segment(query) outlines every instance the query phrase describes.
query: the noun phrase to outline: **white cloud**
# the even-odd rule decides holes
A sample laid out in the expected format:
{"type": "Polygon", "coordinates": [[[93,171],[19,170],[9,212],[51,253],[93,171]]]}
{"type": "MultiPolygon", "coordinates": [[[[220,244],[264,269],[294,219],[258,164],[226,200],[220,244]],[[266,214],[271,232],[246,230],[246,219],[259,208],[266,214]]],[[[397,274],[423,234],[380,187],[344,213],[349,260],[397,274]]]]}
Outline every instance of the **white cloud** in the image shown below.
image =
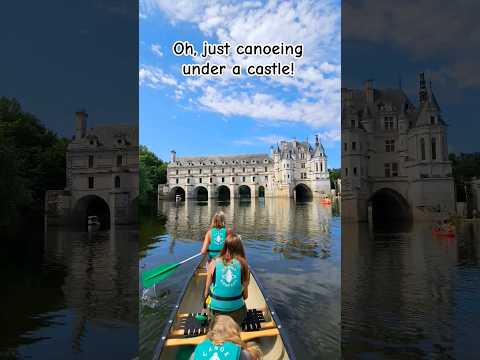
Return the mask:
{"type": "Polygon", "coordinates": [[[139,74],[139,78],[140,86],[144,85],[153,88],[157,88],[163,85],[178,87],[179,85],[177,81],[174,77],[170,75],[165,73],[162,69],[156,67],[150,66],[140,66],[139,74]]]}
{"type": "Polygon", "coordinates": [[[151,50],[153,53],[159,57],[163,57],[164,54],[163,53],[161,50],[161,46],[159,44],[155,44],[155,43],[151,45],[151,50]]]}
{"type": "Polygon", "coordinates": [[[326,131],[339,126],[340,118],[340,9],[338,1],[290,0],[279,1],[275,0],[237,2],[229,0],[194,0],[142,0],[141,8],[147,13],[160,10],[174,24],[181,22],[190,22],[204,34],[219,43],[228,41],[231,45],[259,43],[261,44],[304,43],[304,57],[299,59],[277,55],[257,57],[247,57],[234,54],[228,57],[217,56],[200,61],[210,60],[215,63],[249,65],[267,64],[277,61],[295,61],[296,77],[275,77],[260,79],[244,78],[240,79],[230,76],[219,78],[198,78],[178,79],[184,86],[185,90],[196,94],[192,99],[204,108],[228,116],[239,115],[270,122],[287,122],[304,123],[314,128],[323,127],[326,131]]]}

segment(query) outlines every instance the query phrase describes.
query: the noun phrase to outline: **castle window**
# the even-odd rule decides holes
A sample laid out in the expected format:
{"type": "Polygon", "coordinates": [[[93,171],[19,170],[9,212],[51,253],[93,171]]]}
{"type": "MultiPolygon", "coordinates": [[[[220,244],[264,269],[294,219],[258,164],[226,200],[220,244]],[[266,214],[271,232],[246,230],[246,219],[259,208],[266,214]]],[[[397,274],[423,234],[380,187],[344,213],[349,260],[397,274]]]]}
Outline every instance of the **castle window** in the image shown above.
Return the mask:
{"type": "Polygon", "coordinates": [[[235,177],[232,177],[232,182],[235,182],[235,177]]]}
{"type": "Polygon", "coordinates": [[[319,170],[319,168],[318,163],[315,163],[316,172],[320,171],[319,170]]]}
{"type": "Polygon", "coordinates": [[[235,168],[232,168],[232,173],[236,172],[235,171],[235,168]]]}
{"type": "Polygon", "coordinates": [[[199,169],[199,174],[202,174],[202,169],[199,169]]]}
{"type": "Polygon", "coordinates": [[[384,118],[384,126],[385,130],[390,130],[394,128],[394,124],[393,117],[389,116],[385,117],[384,118]]]}
{"type": "Polygon", "coordinates": [[[384,166],[384,173],[385,177],[389,177],[391,176],[391,172],[390,163],[385,163],[384,166]]]}
{"type": "Polygon", "coordinates": [[[435,123],[435,116],[431,116],[430,119],[431,126],[432,125],[436,124],[435,123]]]}
{"type": "Polygon", "coordinates": [[[398,165],[399,164],[395,163],[390,164],[392,165],[392,176],[394,177],[398,176],[398,165]]]}
{"type": "Polygon", "coordinates": [[[266,168],[265,166],[265,172],[269,171],[268,170],[267,166],[266,168]]]}
{"type": "Polygon", "coordinates": [[[179,174],[179,170],[177,168],[176,170],[176,175],[178,175],[179,174]]]}
{"type": "Polygon", "coordinates": [[[89,155],[88,160],[88,166],[89,168],[93,168],[94,160],[94,159],[93,155],[89,155]]]}
{"type": "Polygon", "coordinates": [[[264,163],[268,163],[268,159],[266,159],[265,158],[264,163]]]}
{"type": "Polygon", "coordinates": [[[120,188],[120,177],[118,176],[116,176],[114,182],[115,189],[116,188],[120,188]]]}
{"type": "Polygon", "coordinates": [[[178,178],[174,179],[176,180],[176,184],[180,183],[179,182],[179,179],[178,178]]]}
{"type": "Polygon", "coordinates": [[[189,168],[188,173],[189,176],[191,174],[191,170],[189,168]]]}
{"type": "Polygon", "coordinates": [[[88,177],[88,187],[89,189],[93,189],[94,187],[94,177],[88,177]]]}
{"type": "Polygon", "coordinates": [[[190,179],[188,177],[187,179],[187,184],[189,184],[190,183],[190,179]]]}
{"type": "Polygon", "coordinates": [[[436,138],[434,136],[431,140],[431,152],[432,160],[436,160],[437,156],[436,142],[436,138]]]}
{"type": "Polygon", "coordinates": [[[245,172],[245,168],[243,168],[243,172],[245,172]]]}
{"type": "Polygon", "coordinates": [[[213,181],[212,177],[210,177],[209,180],[210,183],[214,182],[213,181]]]}
{"type": "Polygon", "coordinates": [[[356,143],[354,140],[352,143],[352,150],[355,151],[356,149],[356,143]]]}
{"type": "Polygon", "coordinates": [[[202,183],[202,178],[199,178],[199,183],[202,183]]]}
{"type": "Polygon", "coordinates": [[[287,162],[287,168],[289,168],[289,164],[287,162]]]}
{"type": "Polygon", "coordinates": [[[426,159],[425,150],[425,141],[423,137],[420,141],[421,160],[425,160],[426,159]]]}
{"type": "Polygon", "coordinates": [[[348,176],[348,167],[345,167],[345,176],[348,176]]]}
{"type": "Polygon", "coordinates": [[[242,177],[242,182],[245,182],[245,177],[242,177]]]}
{"type": "Polygon", "coordinates": [[[211,174],[213,174],[213,168],[211,168],[210,171],[211,174]]]}
{"type": "MultiPolygon", "coordinates": [[[[221,169],[222,175],[224,172],[224,168],[221,169]]],[[[233,168],[232,171],[233,173],[233,168]]]]}
{"type": "Polygon", "coordinates": [[[354,166],[353,171],[354,176],[357,176],[357,167],[355,167],[354,166]]]}
{"type": "Polygon", "coordinates": [[[252,182],[255,182],[255,176],[252,177],[252,182]]]}
{"type": "Polygon", "coordinates": [[[117,155],[117,164],[118,168],[120,166],[122,166],[123,160],[123,159],[122,155],[117,155]]]}
{"type": "Polygon", "coordinates": [[[223,176],[221,179],[222,184],[223,183],[225,182],[225,178],[223,176]]]}
{"type": "Polygon", "coordinates": [[[320,171],[323,172],[323,163],[320,163],[320,171]]]}
{"type": "Polygon", "coordinates": [[[289,175],[288,173],[287,178],[290,179],[290,174],[289,175]]]}
{"type": "Polygon", "coordinates": [[[252,171],[255,173],[255,166],[252,171]]]}
{"type": "Polygon", "coordinates": [[[389,140],[385,140],[385,148],[386,152],[394,152],[395,150],[395,140],[391,139],[387,139],[389,140]]]}
{"type": "Polygon", "coordinates": [[[305,163],[301,163],[301,168],[305,168],[306,163],[305,165],[305,163]]]}
{"type": "Polygon", "coordinates": [[[344,144],[344,151],[346,152],[348,148],[348,146],[346,142],[344,144]]]}
{"type": "Polygon", "coordinates": [[[351,127],[354,128],[356,127],[356,123],[355,119],[352,119],[351,122],[351,127]]]}
{"type": "Polygon", "coordinates": [[[268,176],[265,176],[264,179],[266,181],[268,181],[268,176]]]}

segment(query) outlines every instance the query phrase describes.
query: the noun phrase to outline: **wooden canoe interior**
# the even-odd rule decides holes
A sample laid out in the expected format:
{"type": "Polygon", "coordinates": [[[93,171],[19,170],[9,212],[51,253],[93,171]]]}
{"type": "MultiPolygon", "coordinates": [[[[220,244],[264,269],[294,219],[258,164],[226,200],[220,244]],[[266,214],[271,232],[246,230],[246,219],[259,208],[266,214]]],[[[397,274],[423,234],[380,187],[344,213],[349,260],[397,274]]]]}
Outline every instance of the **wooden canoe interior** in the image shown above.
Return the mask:
{"type": "MultiPolygon", "coordinates": [[[[187,346],[193,348],[205,339],[205,335],[192,337],[185,337],[179,327],[180,320],[190,313],[196,313],[202,310],[202,300],[206,277],[205,265],[203,261],[189,282],[184,296],[179,306],[177,313],[177,318],[173,324],[160,356],[160,360],[176,360],[180,349],[187,346]]],[[[262,351],[264,360],[290,360],[287,353],[278,329],[277,325],[271,315],[264,297],[253,276],[251,276],[248,292],[248,298],[246,301],[247,309],[253,309],[262,310],[265,320],[261,325],[261,330],[253,331],[242,331],[241,336],[243,340],[247,342],[252,341],[256,343],[262,351]]]]}

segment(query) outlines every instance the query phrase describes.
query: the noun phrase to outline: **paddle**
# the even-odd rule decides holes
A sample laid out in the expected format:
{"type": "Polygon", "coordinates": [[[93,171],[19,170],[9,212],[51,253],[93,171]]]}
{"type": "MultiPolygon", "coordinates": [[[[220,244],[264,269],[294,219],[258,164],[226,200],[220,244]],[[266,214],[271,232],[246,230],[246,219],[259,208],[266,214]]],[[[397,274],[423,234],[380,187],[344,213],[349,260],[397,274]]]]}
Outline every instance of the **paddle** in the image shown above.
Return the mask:
{"type": "Polygon", "coordinates": [[[147,288],[152,286],[159,282],[164,280],[173,274],[176,268],[185,263],[203,254],[199,253],[195,255],[188,258],[177,263],[163,264],[157,267],[143,272],[142,275],[142,279],[143,287],[147,288]]]}

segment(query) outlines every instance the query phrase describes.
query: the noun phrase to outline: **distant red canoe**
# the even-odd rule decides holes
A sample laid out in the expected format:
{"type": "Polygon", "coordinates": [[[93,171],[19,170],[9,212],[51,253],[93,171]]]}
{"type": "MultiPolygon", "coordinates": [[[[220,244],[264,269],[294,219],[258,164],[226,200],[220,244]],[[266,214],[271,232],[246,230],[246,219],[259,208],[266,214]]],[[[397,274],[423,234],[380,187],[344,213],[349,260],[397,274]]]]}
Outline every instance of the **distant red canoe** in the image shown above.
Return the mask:
{"type": "Polygon", "coordinates": [[[444,231],[446,230],[437,229],[433,228],[435,229],[432,229],[432,234],[435,236],[442,237],[446,237],[451,238],[455,237],[455,232],[452,230],[444,231]]]}
{"type": "Polygon", "coordinates": [[[320,203],[326,205],[331,205],[332,203],[331,199],[327,198],[322,198],[321,200],[320,198],[320,203]]]}

